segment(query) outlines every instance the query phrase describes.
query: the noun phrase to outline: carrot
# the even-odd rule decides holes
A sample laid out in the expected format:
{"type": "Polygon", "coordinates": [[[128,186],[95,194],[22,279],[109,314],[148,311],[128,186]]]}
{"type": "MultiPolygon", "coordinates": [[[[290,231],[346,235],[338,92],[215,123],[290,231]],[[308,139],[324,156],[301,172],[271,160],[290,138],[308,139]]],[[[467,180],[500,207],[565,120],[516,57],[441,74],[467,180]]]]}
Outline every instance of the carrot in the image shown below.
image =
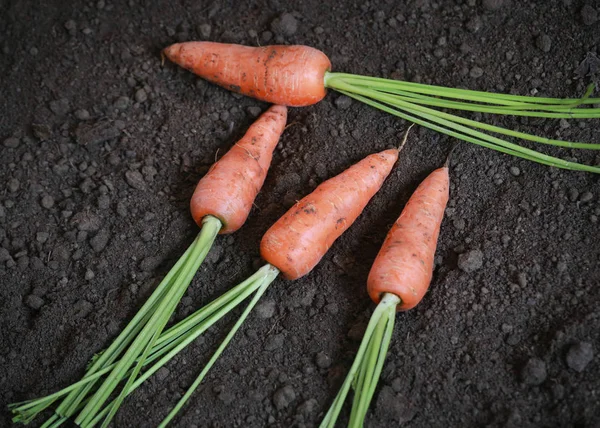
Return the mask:
{"type": "MultiPolygon", "coordinates": [[[[253,124],[242,139],[216,163],[199,182],[191,201],[191,211],[194,219],[201,228],[199,235],[159,285],[147,301],[124,330],[106,350],[92,360],[83,379],[67,388],[51,395],[10,406],[15,416],[12,421],[27,423],[58,399],[63,399],[47,426],[58,426],[78,412],[75,422],[82,426],[93,426],[104,418],[103,427],[109,423],[126,395],[139,384],[136,379],[143,366],[181,346],[184,339],[169,330],[165,336],[161,333],[211,247],[218,233],[230,233],[240,228],[247,218],[255,198],[263,184],[272,159],[272,153],[285,127],[288,109],[284,106],[272,106],[253,124]],[[124,378],[128,380],[117,398],[102,410],[103,404],[124,378]],[[107,377],[90,397],[92,389],[103,375],[107,377]]],[[[215,309],[211,308],[203,313],[205,317],[215,309]]]]}
{"type": "Polygon", "coordinates": [[[208,42],[188,42],[174,44],[163,50],[164,55],[172,61],[207,80],[233,91],[272,103],[294,106],[307,106],[320,101],[326,94],[324,83],[324,75],[331,67],[331,63],[325,54],[309,46],[278,46],[254,47],[208,42]]]}
{"type": "Polygon", "coordinates": [[[355,392],[349,423],[349,427],[362,427],[365,417],[382,369],[393,331],[396,311],[411,309],[419,303],[425,294],[431,281],[433,270],[433,263],[439,231],[449,196],[449,172],[447,164],[434,171],[420,184],[407,203],[400,216],[390,230],[374,262],[368,277],[367,284],[369,294],[373,301],[378,304],[370,320],[355,360],[337,396],[321,424],[321,428],[333,428],[352,384],[355,392]]]}
{"type": "Polygon", "coordinates": [[[384,293],[392,293],[400,298],[399,310],[410,310],[421,301],[429,286],[432,276],[435,251],[441,223],[449,196],[449,172],[447,166],[443,166],[430,174],[417,188],[389,232],[370,271],[367,282],[369,295],[375,303],[379,303],[384,293]]]}
{"type": "Polygon", "coordinates": [[[262,239],[260,248],[262,258],[279,269],[287,279],[293,280],[302,277],[312,270],[333,243],[355,220],[375,193],[381,186],[398,157],[398,149],[390,149],[369,156],[349,168],[341,174],[324,182],[311,193],[296,204],[266,232],[262,239]]]}
{"type": "Polygon", "coordinates": [[[209,42],[185,42],[172,45],[163,50],[163,54],[173,62],[216,84],[233,91],[262,100],[289,106],[307,106],[318,102],[325,97],[327,88],[332,89],[371,106],[406,120],[459,139],[504,153],[558,168],[600,173],[600,167],[585,165],[550,156],[505,140],[493,134],[501,134],[543,144],[580,149],[600,149],[600,144],[590,144],[550,139],[483,123],[439,110],[448,109],[506,115],[567,119],[600,118],[600,108],[587,108],[592,104],[600,104],[600,98],[591,98],[595,85],[590,85],[581,99],[564,99],[511,95],[442,87],[438,86],[357,75],[331,72],[331,62],[323,52],[310,47],[300,45],[255,47],[209,42]]]}
{"type": "Polygon", "coordinates": [[[255,198],[263,184],[272,159],[272,153],[277,144],[286,124],[287,110],[285,106],[276,105],[271,107],[254,123],[250,127],[242,139],[237,142],[220,160],[213,165],[209,171],[199,182],[191,199],[190,207],[193,219],[200,225],[203,219],[208,215],[216,217],[223,223],[222,234],[231,233],[239,229],[247,219],[255,198]]]}

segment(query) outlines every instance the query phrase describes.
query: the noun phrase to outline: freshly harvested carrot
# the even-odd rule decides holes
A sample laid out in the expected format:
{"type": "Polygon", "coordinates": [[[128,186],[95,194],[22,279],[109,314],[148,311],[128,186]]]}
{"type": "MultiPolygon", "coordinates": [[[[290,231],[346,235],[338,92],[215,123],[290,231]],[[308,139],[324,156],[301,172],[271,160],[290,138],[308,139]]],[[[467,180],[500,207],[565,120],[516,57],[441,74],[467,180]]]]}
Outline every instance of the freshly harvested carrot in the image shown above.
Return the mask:
{"type": "Polygon", "coordinates": [[[401,214],[390,230],[373,264],[368,277],[367,284],[369,295],[375,303],[379,303],[384,293],[391,293],[401,298],[397,309],[402,311],[412,309],[421,301],[427,290],[432,279],[434,258],[440,227],[449,196],[449,173],[448,166],[443,166],[430,174],[418,187],[409,200],[401,214]]]}
{"type": "Polygon", "coordinates": [[[310,194],[298,202],[267,231],[262,239],[260,248],[262,257],[281,271],[287,279],[293,280],[302,277],[312,270],[333,243],[354,221],[363,210],[369,200],[381,186],[398,157],[398,149],[390,149],[369,156],[349,168],[342,174],[328,180],[320,185],[310,194]]]}
{"type": "Polygon", "coordinates": [[[213,165],[209,171],[199,182],[191,199],[190,205],[192,216],[199,226],[207,215],[217,217],[223,224],[220,234],[231,233],[239,229],[246,221],[255,199],[263,184],[272,159],[272,154],[286,125],[287,115],[287,107],[276,105],[269,108],[257,121],[252,124],[242,139],[237,142],[222,158],[213,165]]]}
{"type": "MultiPolygon", "coordinates": [[[[181,347],[185,337],[175,334],[172,328],[162,336],[163,330],[211,247],[218,233],[230,233],[240,228],[247,218],[255,198],[263,184],[272,159],[272,153],[285,127],[287,116],[287,107],[275,105],[269,108],[249,129],[244,137],[214,165],[199,182],[191,202],[191,211],[194,219],[201,228],[199,235],[167,275],[129,324],[108,348],[92,360],[82,380],[52,395],[10,406],[15,416],[12,421],[27,423],[58,399],[64,398],[46,426],[57,427],[79,411],[74,423],[84,427],[94,426],[104,418],[102,426],[107,426],[130,389],[138,386],[136,379],[144,365],[181,347]],[[128,380],[116,399],[103,409],[103,405],[121,381],[128,380]],[[102,384],[91,394],[93,388],[102,376],[106,376],[102,384]]],[[[205,317],[222,308],[216,305],[199,314],[205,317]]]]}
{"type": "Polygon", "coordinates": [[[600,98],[591,98],[594,88],[592,83],[581,99],[564,99],[511,95],[442,87],[438,86],[357,75],[331,72],[331,62],[324,53],[311,47],[299,45],[254,47],[210,42],[191,42],[173,44],[163,50],[163,54],[172,61],[205,79],[230,90],[265,101],[290,106],[306,106],[319,102],[326,94],[326,89],[330,88],[371,106],[406,120],[459,139],[501,152],[543,164],[560,168],[600,173],[600,167],[581,164],[546,155],[500,138],[495,133],[543,144],[579,149],[600,149],[600,144],[590,144],[550,139],[479,122],[436,109],[448,109],[505,115],[569,119],[600,118],[600,108],[589,108],[589,105],[600,104],[600,98]]]}
{"type": "Polygon", "coordinates": [[[431,281],[433,270],[433,262],[440,228],[449,196],[449,174],[447,162],[444,166],[432,172],[418,187],[411,197],[397,220],[387,235],[370,271],[367,282],[368,291],[374,302],[378,304],[370,320],[353,364],[337,396],[321,424],[321,428],[333,428],[351,385],[355,391],[348,427],[361,428],[382,369],[392,336],[396,311],[411,309],[419,303],[425,294],[431,281]]]}
{"type": "Polygon", "coordinates": [[[227,89],[268,102],[293,106],[307,106],[320,101],[326,94],[324,83],[324,74],[331,69],[331,63],[325,54],[318,50],[307,46],[277,46],[255,47],[209,42],[187,42],[172,45],[163,50],[164,55],[172,61],[200,76],[227,89]]]}

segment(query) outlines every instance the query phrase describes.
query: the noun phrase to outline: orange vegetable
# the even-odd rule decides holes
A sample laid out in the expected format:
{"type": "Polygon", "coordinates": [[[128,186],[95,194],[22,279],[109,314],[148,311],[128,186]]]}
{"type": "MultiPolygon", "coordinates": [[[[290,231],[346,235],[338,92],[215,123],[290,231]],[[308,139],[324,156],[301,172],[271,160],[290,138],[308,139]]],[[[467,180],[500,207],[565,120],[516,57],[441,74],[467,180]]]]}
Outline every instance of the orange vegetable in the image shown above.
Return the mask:
{"type": "Polygon", "coordinates": [[[172,61],[205,79],[229,90],[272,103],[290,106],[306,106],[319,102],[326,94],[324,79],[325,73],[331,69],[331,63],[325,54],[314,48],[299,45],[287,46],[280,45],[260,47],[251,47],[239,45],[209,42],[185,42],[171,45],[163,50],[164,55],[172,61]]]}
{"type": "Polygon", "coordinates": [[[223,234],[235,232],[243,225],[248,216],[254,201],[263,184],[272,159],[272,153],[278,142],[281,135],[285,128],[287,117],[287,107],[279,105],[274,105],[261,115],[259,119],[252,124],[244,136],[218,161],[213,165],[209,171],[199,182],[191,199],[190,207],[192,215],[197,224],[201,226],[203,218],[208,215],[216,217],[224,224],[219,233],[223,234]]]}
{"type": "Polygon", "coordinates": [[[340,174],[324,182],[290,209],[266,232],[262,239],[260,248],[262,257],[269,263],[279,269],[287,279],[296,279],[309,273],[335,241],[356,219],[373,196],[379,189],[391,170],[398,157],[398,149],[390,149],[369,156],[349,168],[340,174]]]}
{"type": "Polygon", "coordinates": [[[445,166],[432,172],[418,187],[409,200],[401,214],[389,232],[377,256],[369,274],[367,284],[369,295],[375,303],[379,303],[382,296],[386,293],[394,294],[401,299],[398,310],[407,310],[416,306],[426,293],[432,278],[434,257],[439,232],[445,209],[449,196],[449,168],[445,166]]]}

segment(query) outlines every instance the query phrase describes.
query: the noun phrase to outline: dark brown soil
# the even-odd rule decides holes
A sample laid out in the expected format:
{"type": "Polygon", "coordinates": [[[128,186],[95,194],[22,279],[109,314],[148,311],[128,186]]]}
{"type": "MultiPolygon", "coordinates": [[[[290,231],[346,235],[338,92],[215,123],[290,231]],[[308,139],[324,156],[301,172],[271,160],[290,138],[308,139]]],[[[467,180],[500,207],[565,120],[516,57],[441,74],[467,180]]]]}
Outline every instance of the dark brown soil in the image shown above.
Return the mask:
{"type": "MultiPolygon", "coordinates": [[[[0,403],[4,404],[48,394],[79,379],[89,358],[111,341],[198,232],[186,206],[194,185],[216,157],[234,143],[265,104],[221,90],[170,64],[161,65],[160,49],[174,41],[204,39],[251,44],[302,43],[328,53],[336,70],[476,89],[551,96],[580,96],[591,79],[576,74],[581,61],[598,53],[600,4],[592,0],[511,1],[505,0],[413,0],[402,2],[259,1],[248,7],[233,1],[0,1],[0,6],[0,344],[0,403]]],[[[552,169],[463,143],[454,152],[450,203],[440,236],[434,280],[424,301],[414,310],[399,315],[389,356],[366,423],[367,427],[536,426],[592,427],[600,425],[600,365],[597,355],[586,366],[586,342],[600,352],[600,182],[597,175],[552,169]]],[[[387,230],[420,180],[443,161],[454,141],[421,128],[413,133],[394,172],[354,226],[338,240],[313,273],[293,283],[278,279],[268,291],[258,314],[251,317],[177,420],[176,426],[248,427],[316,426],[332,401],[357,349],[361,332],[373,308],[364,287],[368,271],[387,230]]],[[[369,153],[397,144],[407,124],[368,107],[342,100],[334,92],[314,107],[293,109],[264,188],[246,225],[235,235],[220,237],[177,312],[179,318],[210,301],[260,267],[258,245],[262,233],[299,197],[369,153]]],[[[233,319],[228,317],[127,399],[113,425],[121,427],[154,426],[165,416],[207,360],[233,319]]],[[[600,143],[599,120],[561,121],[482,117],[487,121],[546,136],[600,143]]],[[[593,165],[600,161],[593,152],[546,150],[593,165]]],[[[9,425],[10,414],[3,411],[0,424],[9,425]]]]}

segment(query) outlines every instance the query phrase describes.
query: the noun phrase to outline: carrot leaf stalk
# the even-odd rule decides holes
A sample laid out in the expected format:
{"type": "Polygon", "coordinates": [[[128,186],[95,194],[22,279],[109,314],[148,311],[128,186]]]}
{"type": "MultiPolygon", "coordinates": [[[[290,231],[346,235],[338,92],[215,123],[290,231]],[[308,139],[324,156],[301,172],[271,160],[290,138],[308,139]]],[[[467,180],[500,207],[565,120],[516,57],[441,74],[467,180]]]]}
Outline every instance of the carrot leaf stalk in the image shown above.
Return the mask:
{"type": "Polygon", "coordinates": [[[117,386],[127,375],[129,368],[136,363],[135,367],[130,374],[124,389],[113,402],[110,411],[102,425],[107,426],[124,398],[124,392],[133,382],[139,373],[149,353],[188,287],[193,277],[206,256],[222,226],[222,222],[215,217],[207,216],[203,222],[202,230],[192,245],[188,256],[176,272],[171,271],[163,281],[169,284],[154,309],[151,316],[132,342],[121,358],[74,421],[78,424],[84,426],[88,425],[117,386]]]}
{"type": "Polygon", "coordinates": [[[362,427],[370,402],[374,394],[392,336],[397,306],[401,300],[395,295],[387,292],[377,306],[371,317],[354,361],[340,390],[320,426],[322,428],[334,428],[341,409],[351,387],[354,389],[354,397],[348,427],[362,427]]]}
{"type": "MultiPolygon", "coordinates": [[[[13,422],[28,423],[59,399],[65,398],[55,411],[57,416],[66,419],[82,409],[81,403],[86,400],[88,412],[83,416],[91,414],[88,410],[102,404],[97,394],[99,390],[108,391],[107,381],[110,380],[111,391],[126,376],[132,377],[137,371],[128,369],[135,361],[138,371],[144,363],[145,357],[155,357],[156,353],[151,352],[155,342],[165,347],[165,340],[155,340],[161,332],[190,283],[193,276],[204,259],[222,226],[219,219],[207,215],[200,233],[183,255],[165,277],[128,325],[106,350],[94,356],[83,379],[60,391],[41,398],[13,404],[8,407],[14,412],[13,422]],[[104,384],[99,387],[92,399],[85,399],[92,389],[96,387],[96,382],[106,373],[110,373],[104,384]],[[144,354],[144,348],[148,351],[144,354]],[[119,372],[114,371],[118,368],[119,372]]],[[[85,425],[86,419],[80,422],[85,425]]]]}
{"type": "Polygon", "coordinates": [[[439,108],[495,114],[525,116],[543,118],[560,118],[569,119],[600,118],[600,108],[589,107],[590,104],[600,104],[600,98],[589,98],[595,86],[590,85],[582,98],[576,99],[543,98],[502,94],[451,88],[349,74],[328,72],[325,76],[325,86],[385,112],[450,136],[507,154],[546,165],[571,170],[600,173],[600,166],[590,166],[547,155],[495,136],[490,133],[503,135],[546,145],[576,149],[600,150],[600,144],[592,144],[557,140],[537,136],[496,126],[437,110],[439,108]]]}
{"type": "Polygon", "coordinates": [[[210,369],[222,353],[266,290],[272,281],[276,278],[279,273],[278,269],[268,263],[256,273],[260,273],[255,280],[249,283],[248,289],[256,290],[254,296],[246,308],[208,362],[190,387],[167,416],[158,427],[166,427],[186,403],[190,397],[200,384],[210,369]]]}

